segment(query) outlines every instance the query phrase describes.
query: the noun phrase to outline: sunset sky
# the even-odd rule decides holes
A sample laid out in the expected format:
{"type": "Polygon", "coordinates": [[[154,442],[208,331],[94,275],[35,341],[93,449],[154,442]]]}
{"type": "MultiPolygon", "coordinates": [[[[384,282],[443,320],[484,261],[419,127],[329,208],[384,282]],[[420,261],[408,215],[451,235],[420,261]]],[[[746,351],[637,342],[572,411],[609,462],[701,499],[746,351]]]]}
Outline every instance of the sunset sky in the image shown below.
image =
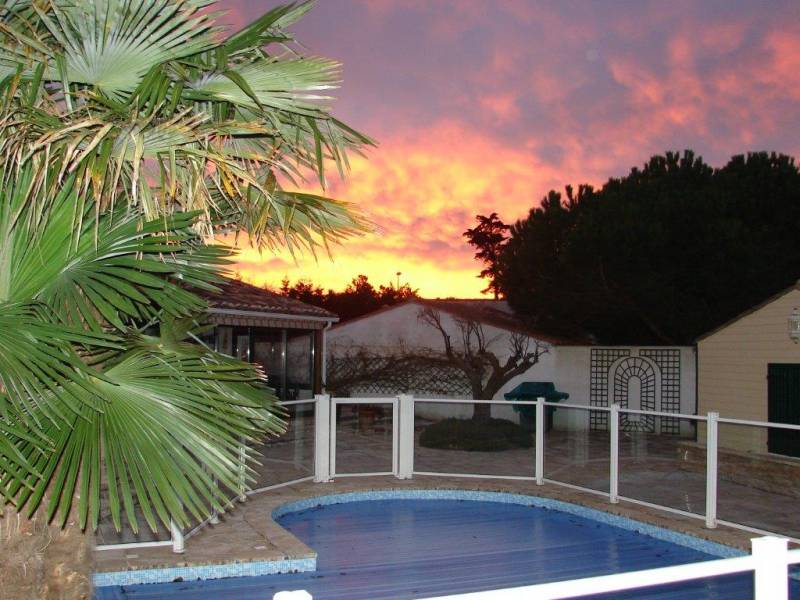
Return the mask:
{"type": "MultiPolygon", "coordinates": [[[[395,273],[425,296],[477,297],[485,284],[475,277],[480,268],[461,234],[481,214],[497,211],[506,222],[522,217],[551,189],[570,183],[600,183],[611,176],[620,176],[655,153],[692,148],[716,167],[733,155],[753,150],[772,150],[800,156],[800,2],[724,1],[687,2],[423,0],[320,0],[318,6],[292,29],[310,53],[331,57],[344,62],[344,83],[333,112],[344,121],[379,140],[367,160],[355,159],[347,182],[332,184],[329,194],[360,204],[381,230],[334,249],[333,260],[265,254],[244,249],[237,268],[246,281],[276,285],[284,277],[309,279],[327,288],[341,289],[355,275],[365,273],[375,284],[395,281],[395,273]]],[[[223,0],[227,21],[240,26],[277,4],[268,0],[223,0]]]]}

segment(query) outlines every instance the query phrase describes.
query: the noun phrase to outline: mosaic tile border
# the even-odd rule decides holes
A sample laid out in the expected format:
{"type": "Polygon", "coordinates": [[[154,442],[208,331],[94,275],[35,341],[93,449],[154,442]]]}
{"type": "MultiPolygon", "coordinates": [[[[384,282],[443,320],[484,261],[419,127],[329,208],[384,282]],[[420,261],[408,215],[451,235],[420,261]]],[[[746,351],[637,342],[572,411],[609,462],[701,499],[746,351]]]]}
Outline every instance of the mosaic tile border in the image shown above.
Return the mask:
{"type": "MultiPolygon", "coordinates": [[[[424,500],[456,500],[493,502],[535,507],[563,512],[650,536],[656,539],[673,543],[722,558],[747,555],[742,550],[599,510],[548,498],[507,492],[496,492],[450,489],[437,490],[382,490],[322,495],[281,504],[272,511],[272,518],[276,520],[287,514],[329,505],[363,501],[401,499],[424,500]]],[[[150,583],[166,583],[181,579],[185,581],[266,575],[294,572],[316,571],[316,557],[307,558],[162,568],[96,573],[92,576],[94,587],[120,586],[150,583]]]]}
{"type": "Polygon", "coordinates": [[[201,579],[213,579],[267,575],[295,572],[316,571],[316,558],[306,558],[206,565],[147,569],[124,571],[94,573],[93,578],[93,585],[97,587],[118,586],[151,583],[168,583],[180,578],[184,581],[191,581],[201,579]]]}
{"type": "Polygon", "coordinates": [[[587,507],[548,498],[505,492],[495,492],[450,489],[446,490],[383,490],[325,495],[282,504],[273,510],[272,517],[274,521],[284,515],[326,505],[373,500],[407,499],[420,500],[459,500],[491,502],[522,505],[554,510],[590,519],[598,522],[647,535],[656,539],[669,542],[722,558],[734,557],[748,555],[745,551],[653,525],[587,507]]]}

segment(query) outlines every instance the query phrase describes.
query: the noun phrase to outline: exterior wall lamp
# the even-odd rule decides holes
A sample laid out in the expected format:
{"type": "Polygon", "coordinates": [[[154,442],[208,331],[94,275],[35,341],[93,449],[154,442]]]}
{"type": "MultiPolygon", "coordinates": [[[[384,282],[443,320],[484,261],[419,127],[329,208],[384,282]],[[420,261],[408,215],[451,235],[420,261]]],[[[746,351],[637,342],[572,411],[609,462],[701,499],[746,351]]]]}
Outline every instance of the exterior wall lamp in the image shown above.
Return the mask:
{"type": "Polygon", "coordinates": [[[800,340],[800,311],[796,306],[790,315],[788,319],[788,333],[789,337],[794,343],[798,343],[800,340]]]}

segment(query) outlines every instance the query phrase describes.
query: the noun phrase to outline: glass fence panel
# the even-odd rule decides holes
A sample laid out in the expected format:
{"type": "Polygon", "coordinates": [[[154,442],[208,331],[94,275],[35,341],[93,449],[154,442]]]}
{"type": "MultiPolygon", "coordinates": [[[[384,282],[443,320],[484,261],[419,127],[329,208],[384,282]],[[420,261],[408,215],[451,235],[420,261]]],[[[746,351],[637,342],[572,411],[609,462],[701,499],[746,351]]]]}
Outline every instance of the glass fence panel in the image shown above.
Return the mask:
{"type": "Polygon", "coordinates": [[[393,407],[391,403],[377,403],[371,404],[353,404],[335,403],[336,425],[335,474],[375,473],[392,472],[393,462],[392,458],[393,448],[393,407]]]}
{"type": "MultiPolygon", "coordinates": [[[[720,519],[794,537],[800,537],[800,520],[797,516],[797,506],[800,501],[800,462],[796,455],[784,454],[778,452],[790,452],[792,447],[783,443],[793,437],[800,440],[800,432],[762,427],[719,423],[718,446],[718,495],[717,514],[720,519]]],[[[699,433],[704,437],[704,429],[699,433]]]]}
{"type": "Polygon", "coordinates": [[[414,470],[418,472],[450,473],[500,476],[535,477],[535,429],[511,406],[450,403],[415,402],[414,442],[414,470]]]}
{"type": "Polygon", "coordinates": [[[261,464],[253,467],[257,473],[255,483],[251,484],[252,489],[257,489],[288,482],[313,475],[314,466],[315,406],[314,402],[286,405],[287,417],[287,429],[282,435],[265,440],[263,444],[254,447],[260,454],[258,460],[261,464]]]}
{"type": "Polygon", "coordinates": [[[159,522],[159,528],[157,532],[151,531],[137,502],[134,508],[138,522],[138,532],[134,532],[125,515],[124,508],[122,512],[122,528],[120,532],[115,529],[107,503],[108,494],[103,490],[101,494],[101,510],[96,537],[96,545],[105,545],[163,541],[168,541],[172,538],[169,529],[159,522]]]}
{"type": "Polygon", "coordinates": [[[544,473],[545,478],[555,481],[579,486],[607,493],[609,489],[610,447],[607,426],[607,412],[594,410],[546,406],[544,473]]]}
{"type": "Polygon", "coordinates": [[[634,414],[620,411],[619,444],[619,494],[626,497],[701,515],[705,514],[706,465],[705,442],[697,439],[697,420],[634,414]]]}

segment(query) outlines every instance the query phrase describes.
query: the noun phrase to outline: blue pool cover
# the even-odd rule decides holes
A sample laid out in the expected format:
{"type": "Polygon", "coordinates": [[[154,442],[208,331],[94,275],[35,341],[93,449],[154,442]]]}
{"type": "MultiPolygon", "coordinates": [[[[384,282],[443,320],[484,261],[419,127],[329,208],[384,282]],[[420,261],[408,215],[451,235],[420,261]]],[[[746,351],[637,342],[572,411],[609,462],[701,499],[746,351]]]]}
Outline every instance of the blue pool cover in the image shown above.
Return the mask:
{"type": "MultiPolygon", "coordinates": [[[[276,591],[306,589],[317,600],[357,600],[408,599],[502,588],[688,563],[719,558],[693,549],[572,514],[539,507],[461,500],[366,500],[325,506],[283,515],[277,521],[319,553],[316,572],[187,582],[97,588],[96,600],[147,599],[208,600],[270,600],[276,591]]],[[[591,597],[595,600],[638,598],[651,600],[752,599],[752,574],[745,574],[591,597]]],[[[800,589],[793,581],[791,598],[800,599],[800,589]]]]}

